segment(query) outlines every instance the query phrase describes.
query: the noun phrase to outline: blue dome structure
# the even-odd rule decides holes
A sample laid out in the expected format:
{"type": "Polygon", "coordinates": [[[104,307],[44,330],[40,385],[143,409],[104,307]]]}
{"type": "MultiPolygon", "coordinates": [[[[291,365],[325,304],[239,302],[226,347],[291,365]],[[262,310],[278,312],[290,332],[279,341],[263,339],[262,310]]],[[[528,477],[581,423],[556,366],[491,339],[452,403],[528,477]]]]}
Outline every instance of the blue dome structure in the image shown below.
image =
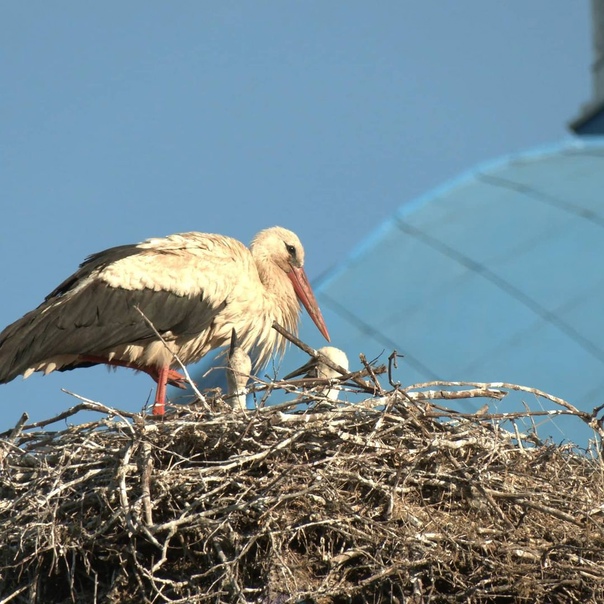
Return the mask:
{"type": "MultiPolygon", "coordinates": [[[[393,349],[405,355],[396,376],[407,384],[435,379],[458,381],[503,381],[534,387],[565,399],[585,411],[604,402],[604,274],[601,263],[604,258],[604,138],[588,137],[570,139],[550,148],[516,154],[481,166],[403,206],[353,251],[348,258],[314,284],[334,345],[345,351],[353,363],[360,353],[385,360],[393,349]]],[[[321,346],[320,337],[306,319],[300,337],[315,347],[321,346]]],[[[299,354],[288,353],[286,370],[300,361],[299,354]]]]}
{"type": "MultiPolygon", "coordinates": [[[[395,214],[353,249],[347,258],[312,284],[335,346],[345,351],[354,371],[359,353],[384,363],[393,350],[404,356],[395,377],[405,386],[429,381],[504,382],[535,388],[561,398],[586,412],[604,404],[604,275],[599,263],[604,256],[604,1],[592,0],[592,95],[568,126],[576,135],[551,147],[514,154],[483,164],[419,198],[402,204],[395,214]]],[[[584,444],[594,433],[580,420],[555,416],[561,409],[553,405],[554,429],[538,435],[584,444]]],[[[542,398],[519,392],[496,404],[502,412],[553,407],[542,398]]],[[[281,377],[305,361],[305,354],[292,346],[281,366],[267,372],[281,377]]],[[[316,349],[326,344],[303,312],[300,338],[316,349]]],[[[475,411],[484,401],[461,400],[462,411],[475,411]]],[[[216,372],[215,382],[224,379],[216,372]]],[[[373,200],[367,200],[368,214],[373,200]]],[[[314,243],[306,240],[309,251],[314,243]]]]}

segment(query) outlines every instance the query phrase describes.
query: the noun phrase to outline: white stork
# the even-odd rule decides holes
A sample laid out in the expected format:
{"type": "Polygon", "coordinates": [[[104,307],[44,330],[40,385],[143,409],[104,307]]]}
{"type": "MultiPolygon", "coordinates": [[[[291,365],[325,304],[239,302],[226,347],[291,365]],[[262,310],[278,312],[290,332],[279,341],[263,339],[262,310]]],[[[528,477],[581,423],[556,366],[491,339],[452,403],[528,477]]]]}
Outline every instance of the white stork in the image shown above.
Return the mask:
{"type": "Polygon", "coordinates": [[[291,332],[297,332],[300,300],[324,337],[329,340],[327,329],[304,270],[304,249],[295,233],[280,227],[272,227],[257,234],[249,249],[237,240],[221,235],[193,232],[150,239],[138,244],[115,247],[88,257],[75,272],[46,297],[43,303],[0,332],[0,383],[9,382],[19,375],[26,377],[35,372],[63,371],[100,364],[123,366],[148,373],[158,383],[153,410],[155,415],[164,415],[166,384],[183,385],[184,378],[173,368],[178,366],[175,356],[185,365],[196,362],[211,350],[228,344],[235,328],[241,349],[255,360],[255,369],[265,365],[276,348],[282,354],[288,342],[272,328],[274,320],[291,332]]]}

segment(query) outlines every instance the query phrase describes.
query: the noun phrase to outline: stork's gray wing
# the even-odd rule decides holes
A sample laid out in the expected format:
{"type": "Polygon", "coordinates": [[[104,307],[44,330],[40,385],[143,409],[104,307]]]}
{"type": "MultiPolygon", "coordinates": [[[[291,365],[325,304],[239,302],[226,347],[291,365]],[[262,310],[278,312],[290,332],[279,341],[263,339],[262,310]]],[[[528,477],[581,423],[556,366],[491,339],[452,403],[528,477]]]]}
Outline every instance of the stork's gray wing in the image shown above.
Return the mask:
{"type": "MultiPolygon", "coordinates": [[[[183,233],[159,239],[151,239],[136,245],[119,246],[90,256],[80,265],[79,269],[51,292],[40,306],[6,328],[0,335],[0,383],[10,381],[18,375],[47,362],[58,364],[53,360],[64,355],[105,356],[118,346],[142,345],[158,338],[137,309],[138,307],[163,337],[178,344],[201,334],[207,329],[227,303],[229,296],[240,280],[242,268],[253,274],[247,249],[235,240],[202,233],[183,233]]],[[[71,363],[66,368],[75,368],[79,363],[71,363]]]]}

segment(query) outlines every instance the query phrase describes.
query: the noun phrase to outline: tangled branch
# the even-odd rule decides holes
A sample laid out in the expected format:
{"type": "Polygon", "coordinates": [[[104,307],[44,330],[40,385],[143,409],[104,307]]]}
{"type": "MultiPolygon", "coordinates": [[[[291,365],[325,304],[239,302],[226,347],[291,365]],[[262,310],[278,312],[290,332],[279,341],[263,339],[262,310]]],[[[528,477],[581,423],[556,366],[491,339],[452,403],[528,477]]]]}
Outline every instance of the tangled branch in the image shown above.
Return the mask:
{"type": "Polygon", "coordinates": [[[221,397],[205,397],[209,407],[177,407],[163,422],[143,414],[116,410],[81,397],[73,408],[49,420],[28,425],[25,418],[1,439],[0,511],[0,602],[26,603],[109,602],[417,602],[599,602],[604,600],[604,474],[598,442],[602,435],[598,409],[588,414],[557,398],[531,388],[501,383],[434,382],[366,394],[379,373],[363,368],[371,383],[356,375],[343,375],[339,383],[346,391],[365,394],[363,403],[325,401],[320,394],[321,381],[257,385],[293,393],[297,412],[284,412],[294,404],[260,406],[246,413],[234,413],[221,397]],[[598,447],[593,455],[538,439],[517,429],[517,421],[564,414],[593,427],[598,447]],[[513,389],[544,398],[556,406],[553,410],[463,413],[442,404],[468,399],[502,400],[513,389]],[[99,413],[97,420],[71,425],[83,410],[99,413]]]}

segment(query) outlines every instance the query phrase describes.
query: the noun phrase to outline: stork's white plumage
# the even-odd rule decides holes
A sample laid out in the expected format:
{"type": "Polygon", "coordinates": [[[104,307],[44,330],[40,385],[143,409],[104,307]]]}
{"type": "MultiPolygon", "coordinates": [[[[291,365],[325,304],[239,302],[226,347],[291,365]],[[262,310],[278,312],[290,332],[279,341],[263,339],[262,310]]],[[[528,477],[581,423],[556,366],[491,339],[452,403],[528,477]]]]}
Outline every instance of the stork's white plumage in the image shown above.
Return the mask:
{"type": "Polygon", "coordinates": [[[26,377],[35,372],[62,371],[99,364],[123,366],[146,372],[158,382],[153,413],[163,414],[166,384],[182,385],[183,377],[173,369],[178,365],[174,355],[185,365],[196,362],[211,350],[229,344],[232,330],[236,330],[240,348],[254,359],[256,369],[266,364],[274,350],[283,352],[287,343],[272,327],[274,320],[290,331],[297,332],[300,299],[325,338],[329,340],[328,332],[304,270],[304,250],[297,236],[285,228],[273,227],[257,233],[249,249],[237,240],[220,235],[193,232],[152,239],[136,244],[117,247],[92,255],[83,262],[78,270],[48,295],[43,303],[0,333],[0,383],[5,383],[22,374],[26,377]]]}
{"type": "MultiPolygon", "coordinates": [[[[329,380],[339,377],[343,374],[328,365],[319,358],[313,357],[304,365],[288,374],[284,379],[290,379],[296,376],[305,375],[305,377],[329,380]]],[[[317,352],[324,356],[333,363],[348,371],[349,367],[349,362],[346,354],[341,350],[335,347],[328,346],[317,349],[317,352]]],[[[329,399],[334,401],[338,399],[339,393],[339,388],[334,386],[330,388],[326,387],[319,388],[318,391],[329,399]]]]}

